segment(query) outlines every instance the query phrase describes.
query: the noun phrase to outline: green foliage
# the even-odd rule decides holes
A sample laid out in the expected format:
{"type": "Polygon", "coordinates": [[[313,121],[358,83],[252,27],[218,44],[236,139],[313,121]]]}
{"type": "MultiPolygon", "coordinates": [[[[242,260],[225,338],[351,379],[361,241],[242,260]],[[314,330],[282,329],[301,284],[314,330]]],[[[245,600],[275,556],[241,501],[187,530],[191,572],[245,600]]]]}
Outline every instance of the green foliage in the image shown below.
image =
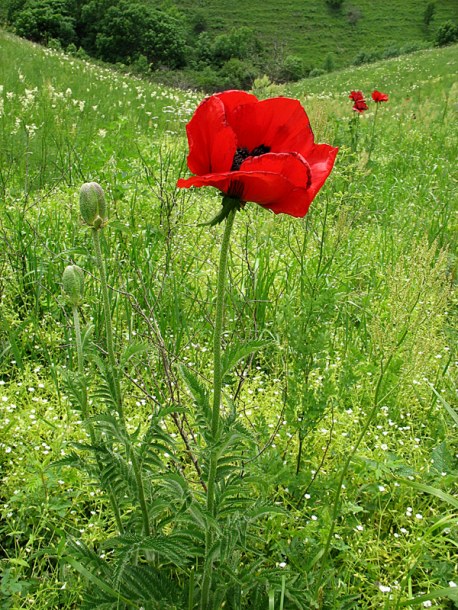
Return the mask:
{"type": "Polygon", "coordinates": [[[219,72],[223,81],[224,89],[242,89],[246,90],[250,89],[256,75],[256,71],[252,64],[250,63],[234,57],[224,63],[219,72]]]}
{"type": "Polygon", "coordinates": [[[122,1],[116,5],[109,8],[99,23],[99,31],[96,38],[96,46],[99,56],[104,60],[115,63],[119,61],[126,62],[138,61],[140,56],[144,56],[149,63],[177,68],[185,63],[184,36],[180,23],[172,16],[163,11],[145,7],[145,5],[122,1]]]}
{"type": "Polygon", "coordinates": [[[344,0],[326,0],[326,3],[328,7],[334,10],[340,10],[342,7],[344,0]]]}
{"type": "Polygon", "coordinates": [[[221,63],[234,58],[241,59],[247,59],[257,55],[261,51],[261,46],[259,41],[251,28],[247,27],[233,28],[228,34],[223,34],[215,38],[212,47],[212,53],[215,63],[221,63]]]}
{"type": "Polygon", "coordinates": [[[428,27],[431,23],[433,19],[436,12],[437,6],[435,2],[428,2],[425,7],[423,15],[423,23],[428,27]]]}
{"type": "Polygon", "coordinates": [[[323,67],[326,72],[330,72],[333,71],[335,64],[334,55],[330,52],[326,57],[324,63],[323,62],[323,67]]]}
{"type": "Polygon", "coordinates": [[[282,80],[295,82],[299,80],[307,75],[307,71],[302,58],[296,55],[287,55],[284,60],[283,65],[281,69],[281,76],[282,80]]]}
{"type": "MultiPolygon", "coordinates": [[[[408,0],[400,5],[394,0],[378,3],[362,0],[355,6],[336,0],[316,1],[309,6],[298,0],[292,0],[287,9],[267,2],[259,12],[259,0],[248,0],[242,5],[229,5],[221,0],[199,6],[190,0],[178,0],[159,6],[142,0],[131,3],[124,0],[14,0],[5,0],[4,18],[24,36],[55,48],[71,46],[71,53],[83,58],[87,55],[132,68],[137,73],[152,76],[157,80],[183,87],[199,87],[212,91],[232,86],[247,88],[251,86],[254,78],[267,74],[272,81],[295,81],[307,76],[314,66],[322,66],[330,48],[334,49],[332,70],[351,64],[356,48],[382,59],[384,45],[402,50],[405,45],[432,45],[430,27],[418,28],[418,7],[415,0],[408,0]],[[396,14],[396,28],[392,27],[392,16],[396,14]],[[335,40],[340,43],[336,53],[335,40]]],[[[458,9],[458,0],[442,1],[425,4],[424,21],[453,19],[458,9]]]]}
{"type": "MultiPolygon", "coordinates": [[[[427,0],[421,3],[416,0],[406,0],[401,3],[397,0],[387,0],[380,2],[365,0],[342,2],[341,10],[331,10],[325,0],[306,2],[302,0],[290,0],[286,5],[267,1],[261,5],[259,0],[248,0],[242,3],[228,3],[224,0],[204,1],[197,9],[205,11],[208,25],[206,31],[214,37],[238,27],[246,26],[252,28],[267,50],[267,57],[258,75],[267,74],[272,80],[277,78],[276,72],[265,67],[280,50],[284,56],[291,55],[299,56],[306,65],[321,67],[324,59],[331,50],[335,53],[335,69],[350,65],[358,49],[379,50],[389,45],[400,46],[410,43],[431,44],[431,32],[422,27],[422,13],[427,0]]],[[[439,23],[455,17],[458,11],[458,0],[438,0],[435,21],[439,23]]],[[[190,21],[198,6],[194,0],[177,0],[177,5],[190,21]]]]}
{"type": "Polygon", "coordinates": [[[445,46],[454,43],[458,41],[458,24],[451,21],[447,21],[440,26],[437,30],[435,37],[435,42],[436,46],[445,46]]]}
{"type": "Polygon", "coordinates": [[[76,23],[74,17],[71,13],[71,8],[70,3],[66,0],[29,0],[22,6],[20,11],[14,10],[14,25],[17,34],[36,42],[47,44],[49,40],[53,39],[58,40],[65,46],[75,41],[76,37],[75,27],[76,23]]]}
{"type": "Polygon", "coordinates": [[[357,7],[349,7],[347,14],[347,19],[349,24],[354,27],[359,22],[363,15],[362,14],[361,10],[357,7]]]}

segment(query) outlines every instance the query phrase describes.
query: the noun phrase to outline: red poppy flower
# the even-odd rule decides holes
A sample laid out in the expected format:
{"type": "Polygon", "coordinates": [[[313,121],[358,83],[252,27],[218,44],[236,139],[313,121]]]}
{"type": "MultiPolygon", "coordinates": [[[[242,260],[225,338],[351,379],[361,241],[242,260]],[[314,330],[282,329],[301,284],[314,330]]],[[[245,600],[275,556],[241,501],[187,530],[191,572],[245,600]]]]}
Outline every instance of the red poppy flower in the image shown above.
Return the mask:
{"type": "Polygon", "coordinates": [[[362,92],[363,91],[351,91],[350,95],[349,96],[350,99],[355,102],[364,101],[364,96],[362,92]]]}
{"type": "Polygon", "coordinates": [[[353,106],[353,110],[358,111],[356,112],[361,113],[369,109],[364,99],[360,99],[362,100],[356,100],[354,105],[353,106]]]}
{"type": "Polygon", "coordinates": [[[242,91],[233,90],[213,95],[207,98],[199,105],[187,126],[187,134],[189,145],[188,166],[194,177],[178,180],[177,187],[191,187],[214,186],[226,195],[244,202],[254,202],[277,213],[284,213],[297,217],[305,216],[312,201],[331,172],[338,149],[326,144],[315,144],[309,120],[305,111],[297,100],[281,97],[259,101],[255,96],[242,91]]]}
{"type": "Polygon", "coordinates": [[[378,103],[383,102],[387,102],[389,98],[388,95],[377,90],[374,90],[371,95],[372,98],[374,102],[378,103]]]}

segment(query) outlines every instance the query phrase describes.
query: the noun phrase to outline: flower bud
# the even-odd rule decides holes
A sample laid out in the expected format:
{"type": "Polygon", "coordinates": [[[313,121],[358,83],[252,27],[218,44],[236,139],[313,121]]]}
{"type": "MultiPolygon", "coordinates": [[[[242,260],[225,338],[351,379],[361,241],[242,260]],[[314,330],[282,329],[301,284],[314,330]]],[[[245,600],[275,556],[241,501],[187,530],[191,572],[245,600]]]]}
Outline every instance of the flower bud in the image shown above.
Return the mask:
{"type": "Polygon", "coordinates": [[[65,268],[62,278],[63,289],[70,302],[73,306],[78,306],[82,300],[84,288],[84,274],[81,268],[76,265],[70,265],[65,268]]]}
{"type": "Polygon", "coordinates": [[[95,182],[84,183],[80,190],[80,212],[82,217],[86,224],[96,229],[99,229],[105,225],[107,220],[106,213],[106,203],[103,188],[95,182]]]}

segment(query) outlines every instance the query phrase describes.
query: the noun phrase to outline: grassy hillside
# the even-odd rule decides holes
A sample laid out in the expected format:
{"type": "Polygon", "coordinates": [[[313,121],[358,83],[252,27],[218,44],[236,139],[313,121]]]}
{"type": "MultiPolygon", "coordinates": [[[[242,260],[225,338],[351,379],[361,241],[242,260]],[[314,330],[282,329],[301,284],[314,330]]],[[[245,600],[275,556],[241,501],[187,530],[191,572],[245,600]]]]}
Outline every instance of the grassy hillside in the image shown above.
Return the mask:
{"type": "Polygon", "coordinates": [[[243,2],[228,2],[224,0],[201,0],[197,3],[190,0],[178,0],[175,4],[190,14],[199,11],[204,17],[211,31],[218,32],[245,25],[251,27],[270,47],[273,54],[281,52],[297,54],[314,67],[321,68],[327,55],[331,53],[335,67],[348,65],[360,51],[386,50],[390,47],[400,48],[412,43],[431,40],[437,25],[449,19],[458,20],[458,0],[437,0],[435,18],[428,29],[424,25],[423,16],[427,1],[407,0],[400,2],[396,0],[345,0],[340,10],[331,10],[324,0],[263,0],[247,0],[243,2]],[[349,12],[359,17],[354,25],[350,22],[349,12]]]}
{"type": "MultiPolygon", "coordinates": [[[[217,493],[225,493],[227,468],[244,487],[243,495],[228,493],[216,505],[215,516],[224,549],[215,555],[212,575],[228,610],[396,610],[422,607],[449,610],[457,605],[457,458],[458,298],[456,163],[458,142],[456,111],[457,46],[429,51],[299,82],[288,88],[257,81],[259,96],[293,95],[302,101],[318,141],[340,146],[335,168],[304,219],[275,215],[250,202],[237,214],[231,241],[223,344],[252,340],[263,346],[257,356],[243,358],[224,380],[224,408],[234,416],[236,453],[222,465],[217,493]],[[360,116],[351,111],[350,89],[362,89],[368,98],[375,87],[389,95],[389,101],[360,116]],[[255,522],[242,500],[258,509],[255,522]],[[231,539],[236,524],[242,530],[241,541],[231,539]]],[[[185,125],[202,95],[153,85],[0,33],[0,154],[0,605],[2,609],[73,610],[100,608],[196,609],[201,582],[206,493],[190,455],[206,467],[207,443],[197,400],[211,391],[215,290],[223,226],[200,226],[220,208],[221,197],[212,190],[179,191],[176,178],[187,176],[185,125]],[[123,362],[122,391],[127,426],[120,438],[112,438],[114,410],[101,422],[100,437],[110,439],[126,475],[115,480],[122,511],[120,522],[136,546],[131,558],[110,537],[120,533],[103,481],[98,481],[81,403],[87,389],[92,426],[110,400],[104,360],[107,347],[99,276],[89,229],[82,225],[77,202],[81,182],[96,180],[106,189],[109,219],[102,238],[117,359],[123,362]],[[75,347],[74,313],[62,293],[62,272],[68,263],[80,265],[85,275],[84,300],[78,308],[84,331],[84,376],[76,377],[80,352],[75,347]],[[145,554],[130,458],[148,430],[142,464],[152,534],[145,554]],[[131,582],[126,604],[116,596],[132,563],[150,567],[156,577],[131,582]],[[90,467],[90,477],[75,468],[79,458],[90,467]],[[197,533],[192,539],[179,537],[191,524],[197,533]],[[124,460],[126,436],[132,453],[124,460]],[[174,602],[157,601],[156,591],[174,602]],[[198,383],[185,385],[186,373],[198,383]],[[188,432],[186,447],[180,429],[188,432]]]]}

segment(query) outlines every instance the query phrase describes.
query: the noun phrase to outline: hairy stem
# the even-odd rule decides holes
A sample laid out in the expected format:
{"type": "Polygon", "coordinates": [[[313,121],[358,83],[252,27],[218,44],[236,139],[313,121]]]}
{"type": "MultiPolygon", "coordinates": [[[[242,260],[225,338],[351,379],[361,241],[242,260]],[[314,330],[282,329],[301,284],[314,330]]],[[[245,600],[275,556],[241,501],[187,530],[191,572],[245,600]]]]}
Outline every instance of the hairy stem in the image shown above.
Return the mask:
{"type": "MultiPolygon", "coordinates": [[[[207,489],[207,510],[210,515],[214,516],[215,504],[215,487],[218,455],[215,445],[218,439],[220,423],[220,413],[222,389],[222,373],[221,344],[223,324],[224,304],[224,299],[226,283],[226,274],[230,237],[235,218],[236,208],[232,208],[227,216],[221,248],[217,284],[217,293],[213,348],[213,394],[212,411],[211,432],[212,446],[210,450],[210,459],[207,489]]],[[[209,596],[211,581],[212,562],[207,558],[213,541],[212,528],[208,526],[206,534],[206,549],[205,556],[206,560],[202,588],[201,606],[202,610],[209,609],[209,596]]]]}

